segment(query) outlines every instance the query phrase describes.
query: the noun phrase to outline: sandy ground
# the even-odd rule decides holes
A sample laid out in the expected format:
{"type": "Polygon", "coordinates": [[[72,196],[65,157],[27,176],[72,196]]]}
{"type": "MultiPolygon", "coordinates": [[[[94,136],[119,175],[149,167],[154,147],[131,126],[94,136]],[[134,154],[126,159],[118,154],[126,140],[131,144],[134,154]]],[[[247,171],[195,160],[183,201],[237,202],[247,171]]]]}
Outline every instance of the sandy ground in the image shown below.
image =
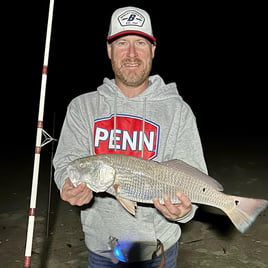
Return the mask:
{"type": "MultiPolygon", "coordinates": [[[[183,234],[180,243],[178,262],[180,268],[212,267],[219,268],[268,268],[268,210],[264,211],[246,233],[240,234],[233,226],[227,217],[219,215],[212,214],[201,208],[192,222],[182,226],[183,234]]],[[[49,215],[49,228],[47,227],[48,215],[48,199],[50,164],[49,148],[41,153],[41,162],[37,204],[32,252],[31,267],[65,268],[70,267],[78,268],[87,267],[87,250],[84,244],[84,238],[79,219],[79,208],[73,207],[59,199],[58,191],[52,182],[52,190],[51,209],[49,215]]],[[[0,238],[1,266],[10,268],[23,267],[26,236],[32,176],[33,156],[8,156],[1,163],[1,183],[2,181],[0,200],[0,238]]],[[[210,174],[217,179],[224,185],[226,193],[268,199],[268,158],[267,147],[262,144],[254,145],[245,143],[237,144],[233,142],[222,144],[218,142],[211,142],[204,145],[205,154],[210,174]]]]}

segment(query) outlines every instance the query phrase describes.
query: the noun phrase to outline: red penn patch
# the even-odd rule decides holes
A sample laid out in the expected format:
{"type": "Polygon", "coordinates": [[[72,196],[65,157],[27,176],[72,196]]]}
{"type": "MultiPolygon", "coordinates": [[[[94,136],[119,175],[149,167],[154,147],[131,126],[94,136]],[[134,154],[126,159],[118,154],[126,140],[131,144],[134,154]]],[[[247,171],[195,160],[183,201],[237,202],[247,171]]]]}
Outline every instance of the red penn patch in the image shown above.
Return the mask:
{"type": "Polygon", "coordinates": [[[112,153],[117,153],[131,155],[139,157],[142,157],[142,148],[143,150],[143,158],[152,159],[157,156],[158,152],[159,139],[160,131],[160,126],[154,122],[134,116],[121,114],[117,114],[116,116],[112,115],[104,118],[96,119],[94,125],[94,142],[95,154],[112,153]],[[144,132],[143,129],[143,122],[144,124],[144,132]]]}

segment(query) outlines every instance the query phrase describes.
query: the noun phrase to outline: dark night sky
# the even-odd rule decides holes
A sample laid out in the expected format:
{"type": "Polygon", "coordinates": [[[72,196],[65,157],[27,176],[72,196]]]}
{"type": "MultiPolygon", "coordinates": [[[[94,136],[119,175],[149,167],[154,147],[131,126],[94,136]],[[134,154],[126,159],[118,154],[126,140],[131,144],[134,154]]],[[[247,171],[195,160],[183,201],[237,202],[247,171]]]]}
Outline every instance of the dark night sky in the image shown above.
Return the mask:
{"type": "MultiPolygon", "coordinates": [[[[93,5],[91,1],[83,1],[55,0],[55,6],[50,54],[44,124],[44,128],[51,133],[52,115],[56,113],[56,137],[61,126],[66,107],[72,98],[84,92],[95,90],[105,76],[112,78],[113,74],[106,53],[106,38],[111,14],[118,7],[126,5],[135,5],[145,9],[150,13],[157,42],[157,49],[152,73],[161,75],[166,82],[176,82],[181,95],[190,105],[195,113],[202,137],[227,137],[243,139],[248,138],[252,139],[267,138],[266,102],[267,74],[264,69],[266,62],[264,53],[267,47],[264,20],[264,7],[250,4],[236,5],[224,2],[215,4],[176,4],[172,1],[168,1],[151,4],[145,0],[142,5],[135,1],[114,1],[108,6],[103,3],[93,5]]],[[[49,1],[40,0],[21,2],[15,7],[9,7],[7,11],[10,15],[7,20],[3,39],[5,44],[4,61],[5,69],[2,104],[2,123],[6,130],[1,133],[9,146],[16,148],[23,144],[34,146],[38,111],[46,27],[49,1]]]]}
{"type": "MultiPolygon", "coordinates": [[[[106,1],[78,0],[55,0],[55,4],[47,81],[44,120],[44,128],[48,133],[53,134],[53,115],[56,119],[54,137],[58,139],[68,103],[77,95],[94,90],[102,83],[104,77],[114,78],[106,51],[106,39],[112,12],[119,7],[131,5],[143,8],[151,15],[154,34],[157,40],[156,56],[154,60],[152,74],[160,74],[167,83],[176,82],[181,96],[191,107],[196,117],[209,171],[217,179],[225,179],[224,187],[238,193],[242,187],[248,195],[259,193],[267,199],[267,190],[264,181],[266,174],[268,145],[267,110],[267,7],[257,1],[207,1],[155,1],[145,0],[141,1],[117,0],[106,1]]],[[[1,48],[1,103],[0,107],[1,121],[1,156],[0,167],[1,173],[2,207],[12,222],[23,211],[28,212],[35,148],[38,112],[49,0],[19,1],[2,1],[1,48]]],[[[53,232],[57,219],[61,220],[59,194],[55,184],[48,185],[51,178],[51,144],[42,149],[41,157],[37,209],[41,219],[45,219],[44,215],[48,193],[52,188],[52,204],[50,228],[53,232]]],[[[19,226],[13,224],[4,231],[12,230],[12,239],[15,228],[18,235],[26,223],[20,221],[19,226]]],[[[43,251],[49,249],[52,240],[46,239],[43,244],[43,251]]],[[[218,234],[227,234],[226,225],[218,234]]],[[[48,257],[40,251],[39,257],[48,257]]],[[[42,221],[38,226],[43,229],[42,221]]],[[[15,249],[19,249],[17,243],[15,249]]]]}

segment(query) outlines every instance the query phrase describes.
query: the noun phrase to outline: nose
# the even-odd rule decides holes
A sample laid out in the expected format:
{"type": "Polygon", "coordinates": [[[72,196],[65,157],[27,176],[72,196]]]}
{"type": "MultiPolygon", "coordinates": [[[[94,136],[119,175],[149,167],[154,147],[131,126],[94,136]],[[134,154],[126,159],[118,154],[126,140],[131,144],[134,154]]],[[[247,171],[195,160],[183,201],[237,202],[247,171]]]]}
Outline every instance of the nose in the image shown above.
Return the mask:
{"type": "Polygon", "coordinates": [[[135,46],[135,44],[131,42],[130,41],[128,52],[128,56],[131,57],[136,57],[137,56],[137,52],[135,46]]]}

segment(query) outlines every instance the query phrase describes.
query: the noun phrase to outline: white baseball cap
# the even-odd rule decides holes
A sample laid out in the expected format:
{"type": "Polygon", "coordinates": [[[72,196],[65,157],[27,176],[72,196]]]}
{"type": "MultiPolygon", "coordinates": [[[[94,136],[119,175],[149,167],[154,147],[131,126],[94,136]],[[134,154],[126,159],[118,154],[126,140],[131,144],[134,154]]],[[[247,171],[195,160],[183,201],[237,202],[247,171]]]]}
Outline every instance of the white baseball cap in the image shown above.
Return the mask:
{"type": "Polygon", "coordinates": [[[146,11],[139,8],[134,7],[126,7],[115,10],[111,18],[110,26],[107,39],[108,42],[111,42],[117,38],[124,35],[133,34],[140,35],[146,38],[154,44],[156,43],[156,39],[153,35],[150,17],[146,11]]]}

